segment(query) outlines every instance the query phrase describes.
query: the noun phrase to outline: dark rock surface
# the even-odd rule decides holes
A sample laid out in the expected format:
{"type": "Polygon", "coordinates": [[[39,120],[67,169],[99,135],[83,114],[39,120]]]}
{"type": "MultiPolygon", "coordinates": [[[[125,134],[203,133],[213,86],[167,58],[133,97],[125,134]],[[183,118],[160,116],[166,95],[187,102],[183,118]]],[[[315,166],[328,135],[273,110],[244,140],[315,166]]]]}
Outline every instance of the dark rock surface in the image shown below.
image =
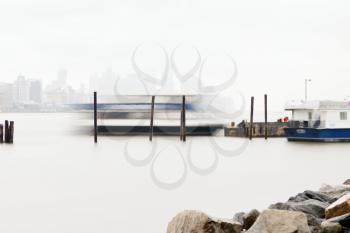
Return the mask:
{"type": "Polygon", "coordinates": [[[330,203],[327,203],[312,199],[308,199],[310,200],[306,200],[298,202],[293,202],[289,201],[285,203],[278,203],[271,205],[270,205],[269,209],[290,210],[303,212],[303,213],[312,215],[318,218],[324,218],[325,216],[325,210],[329,204],[330,203]]]}
{"type": "Polygon", "coordinates": [[[321,202],[325,202],[330,204],[337,200],[337,198],[333,198],[320,192],[317,192],[308,190],[301,193],[300,193],[293,197],[289,198],[288,202],[289,201],[294,202],[300,202],[311,199],[320,201],[321,202]]]}
{"type": "Polygon", "coordinates": [[[248,230],[255,222],[258,217],[259,217],[260,213],[258,210],[254,209],[249,212],[245,214],[244,213],[243,220],[243,229],[248,230]]]}

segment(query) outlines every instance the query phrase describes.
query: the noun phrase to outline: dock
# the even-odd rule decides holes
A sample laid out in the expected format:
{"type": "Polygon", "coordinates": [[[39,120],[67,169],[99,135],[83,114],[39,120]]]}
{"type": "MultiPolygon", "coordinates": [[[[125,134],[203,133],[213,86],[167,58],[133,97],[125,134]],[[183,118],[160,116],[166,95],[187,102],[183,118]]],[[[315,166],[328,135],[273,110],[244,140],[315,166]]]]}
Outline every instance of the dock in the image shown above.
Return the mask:
{"type": "MultiPolygon", "coordinates": [[[[265,122],[254,122],[252,125],[252,137],[261,137],[261,138],[265,137],[265,129],[267,129],[267,137],[285,137],[284,130],[282,128],[287,127],[288,123],[286,122],[267,122],[265,125],[265,122]]],[[[245,137],[249,138],[250,136],[250,129],[251,123],[249,122],[240,123],[240,124],[236,126],[233,122],[231,125],[224,128],[224,132],[225,136],[230,137],[245,137]]]]}

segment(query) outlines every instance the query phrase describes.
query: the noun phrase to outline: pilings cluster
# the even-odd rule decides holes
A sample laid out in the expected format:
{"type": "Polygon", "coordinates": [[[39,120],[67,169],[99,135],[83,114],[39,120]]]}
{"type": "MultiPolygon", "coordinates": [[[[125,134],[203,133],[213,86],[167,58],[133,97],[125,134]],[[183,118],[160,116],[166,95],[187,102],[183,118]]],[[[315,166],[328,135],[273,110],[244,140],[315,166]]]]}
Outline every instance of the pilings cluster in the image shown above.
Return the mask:
{"type": "Polygon", "coordinates": [[[0,143],[7,143],[12,144],[14,140],[14,121],[10,121],[6,120],[4,125],[2,124],[0,124],[0,143]]]}

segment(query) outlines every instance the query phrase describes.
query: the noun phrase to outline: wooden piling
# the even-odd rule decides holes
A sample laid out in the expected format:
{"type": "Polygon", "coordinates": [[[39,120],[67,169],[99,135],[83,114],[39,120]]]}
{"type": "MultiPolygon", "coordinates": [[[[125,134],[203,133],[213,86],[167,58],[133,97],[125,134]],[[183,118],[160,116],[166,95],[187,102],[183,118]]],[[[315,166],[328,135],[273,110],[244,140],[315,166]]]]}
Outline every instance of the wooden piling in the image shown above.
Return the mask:
{"type": "Polygon", "coordinates": [[[152,96],[151,103],[151,112],[150,127],[150,131],[149,140],[152,141],[153,137],[153,130],[154,114],[154,108],[155,100],[155,96],[152,96]]]}
{"type": "Polygon", "coordinates": [[[182,138],[185,143],[186,139],[186,98],[184,95],[182,99],[183,113],[182,112],[183,116],[183,121],[182,125],[183,129],[183,134],[182,138]]]}
{"type": "Polygon", "coordinates": [[[10,121],[9,128],[9,139],[8,143],[11,143],[11,145],[14,141],[14,121],[10,121]]]}
{"type": "Polygon", "coordinates": [[[265,126],[264,124],[265,128],[264,126],[265,130],[265,141],[268,137],[268,133],[267,118],[267,94],[265,94],[264,97],[264,102],[265,118],[265,126]]]}
{"type": "Polygon", "coordinates": [[[5,134],[4,136],[5,142],[6,143],[10,142],[9,141],[9,124],[8,120],[5,120],[5,129],[4,127],[5,134]]]}
{"type": "Polygon", "coordinates": [[[181,105],[181,109],[180,122],[180,141],[183,141],[183,108],[181,105]]]}
{"type": "Polygon", "coordinates": [[[252,140],[253,132],[253,120],[254,104],[254,97],[251,97],[251,106],[250,119],[249,134],[249,139],[252,140]]]}
{"type": "Polygon", "coordinates": [[[94,92],[94,142],[97,143],[98,132],[97,119],[97,92],[94,92]]]}
{"type": "Polygon", "coordinates": [[[3,143],[4,141],[4,128],[2,124],[0,124],[0,143],[3,143]]]}

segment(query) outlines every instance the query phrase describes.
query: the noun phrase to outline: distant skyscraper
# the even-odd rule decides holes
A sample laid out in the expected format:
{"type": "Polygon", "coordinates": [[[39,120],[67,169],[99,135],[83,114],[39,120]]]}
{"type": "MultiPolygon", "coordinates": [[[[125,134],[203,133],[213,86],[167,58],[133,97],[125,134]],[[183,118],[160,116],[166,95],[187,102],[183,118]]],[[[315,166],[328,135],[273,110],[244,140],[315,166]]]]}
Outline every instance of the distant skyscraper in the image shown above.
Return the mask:
{"type": "Polygon", "coordinates": [[[29,100],[33,102],[38,104],[42,103],[42,82],[39,80],[29,80],[29,100]]]}
{"type": "Polygon", "coordinates": [[[25,103],[29,101],[29,85],[27,81],[23,75],[19,75],[13,86],[13,88],[14,102],[17,104],[21,104],[25,103]]]}
{"type": "Polygon", "coordinates": [[[0,83],[0,111],[9,109],[9,108],[13,107],[13,85],[8,83],[0,83]]]}

